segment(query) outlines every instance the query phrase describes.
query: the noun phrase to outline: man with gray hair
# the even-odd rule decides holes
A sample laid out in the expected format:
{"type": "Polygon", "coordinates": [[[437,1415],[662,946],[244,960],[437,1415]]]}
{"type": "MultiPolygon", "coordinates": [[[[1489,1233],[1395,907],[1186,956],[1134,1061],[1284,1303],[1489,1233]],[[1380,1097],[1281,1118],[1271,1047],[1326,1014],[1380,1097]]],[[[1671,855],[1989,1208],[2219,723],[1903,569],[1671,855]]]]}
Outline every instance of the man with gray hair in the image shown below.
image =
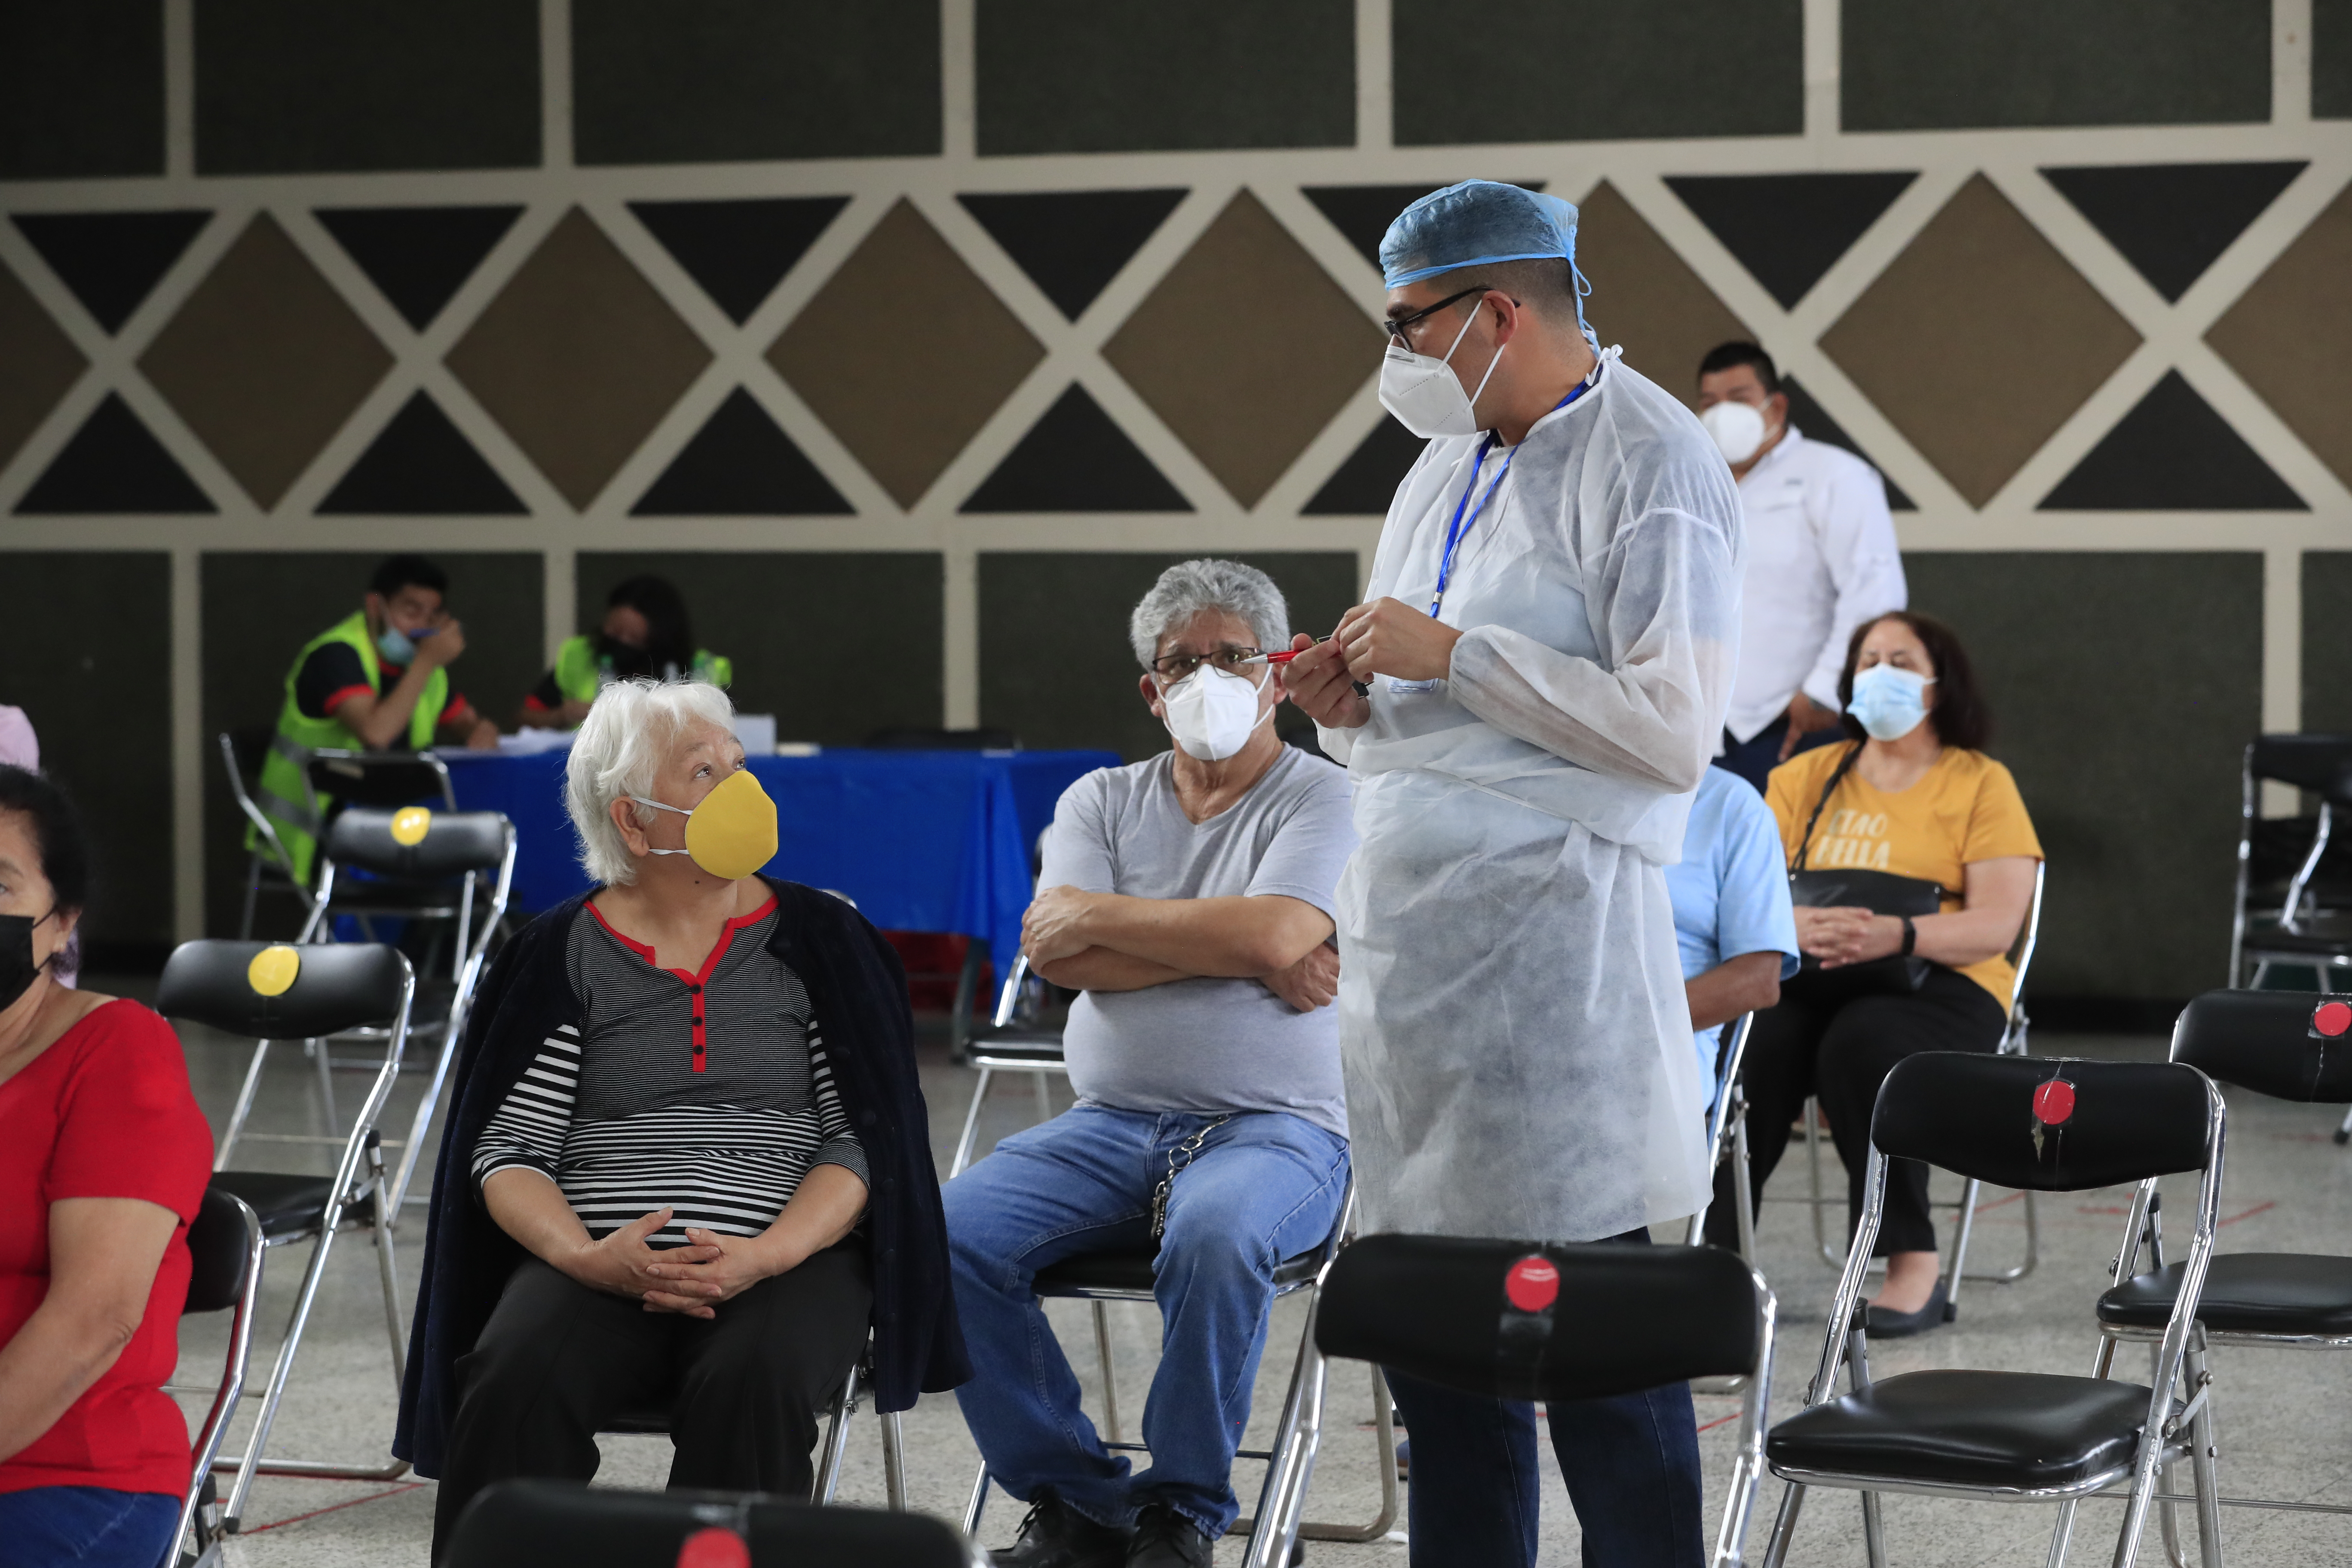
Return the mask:
{"type": "Polygon", "coordinates": [[[944,1190],[959,1309],[978,1374],[958,1395],[993,1479],[1032,1507],[1017,1544],[994,1559],[1022,1568],[1202,1568],[1239,1511],[1229,1476],[1265,1341],[1276,1266],[1322,1243],[1336,1222],[1349,1171],[1335,1007],[1334,888],[1355,842],[1346,776],[1333,764],[1277,741],[1270,720],[1284,694],[1260,654],[1289,641],[1283,595],[1261,571],[1232,561],[1192,560],[1170,568],[1136,608],[1130,625],[1142,698],[1177,745],[1140,763],[1088,773],[1065,792],[1045,842],[1040,890],[1024,921],[1024,949],[1038,974],[1078,992],[1064,1037],[1076,1108],[1003,1142],[944,1190]],[[1152,1246],[1164,1346],[1142,1425],[1151,1467],[1139,1475],[1107,1450],[1079,1405],[1079,1387],[1033,1292],[1036,1271],[1076,1254],[1152,1246]]]}

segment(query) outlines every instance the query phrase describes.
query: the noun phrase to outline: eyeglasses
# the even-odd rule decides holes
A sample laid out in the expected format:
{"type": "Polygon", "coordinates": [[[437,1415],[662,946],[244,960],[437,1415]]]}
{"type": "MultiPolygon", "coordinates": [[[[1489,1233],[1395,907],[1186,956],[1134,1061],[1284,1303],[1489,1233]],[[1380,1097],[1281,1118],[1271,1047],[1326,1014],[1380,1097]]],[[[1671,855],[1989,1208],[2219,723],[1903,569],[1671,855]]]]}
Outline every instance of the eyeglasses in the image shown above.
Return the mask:
{"type": "Polygon", "coordinates": [[[1220,671],[1238,675],[1244,674],[1252,661],[1261,657],[1262,650],[1253,647],[1234,647],[1227,646],[1204,654],[1182,653],[1170,654],[1152,660],[1150,668],[1164,684],[1173,685],[1192,675],[1204,663],[1213,663],[1220,671]]]}
{"type": "Polygon", "coordinates": [[[1411,342],[1407,336],[1407,329],[1462,300],[1488,291],[1488,286],[1482,283],[1462,290],[1422,310],[1404,316],[1389,320],[1384,325],[1391,339],[1409,347],[1411,342]]]}

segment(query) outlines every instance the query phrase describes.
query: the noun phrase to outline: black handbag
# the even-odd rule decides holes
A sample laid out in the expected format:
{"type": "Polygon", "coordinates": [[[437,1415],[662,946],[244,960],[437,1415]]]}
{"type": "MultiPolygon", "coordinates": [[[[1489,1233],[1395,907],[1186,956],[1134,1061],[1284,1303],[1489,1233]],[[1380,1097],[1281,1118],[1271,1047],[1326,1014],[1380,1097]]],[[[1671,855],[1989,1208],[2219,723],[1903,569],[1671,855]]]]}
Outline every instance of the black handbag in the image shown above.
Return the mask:
{"type": "MultiPolygon", "coordinates": [[[[1864,868],[1810,869],[1805,866],[1811,835],[1829,799],[1858,760],[1863,745],[1855,742],[1826,783],[1808,821],[1789,878],[1792,905],[1803,907],[1863,907],[1876,914],[1915,918],[1940,911],[1943,889],[1935,881],[1864,868]]],[[[1814,955],[1801,954],[1800,973],[1782,983],[1783,992],[1798,1001],[1834,1006],[1862,995],[1911,994],[1922,988],[1932,962],[1916,954],[1897,954],[1824,971],[1814,955]]]]}

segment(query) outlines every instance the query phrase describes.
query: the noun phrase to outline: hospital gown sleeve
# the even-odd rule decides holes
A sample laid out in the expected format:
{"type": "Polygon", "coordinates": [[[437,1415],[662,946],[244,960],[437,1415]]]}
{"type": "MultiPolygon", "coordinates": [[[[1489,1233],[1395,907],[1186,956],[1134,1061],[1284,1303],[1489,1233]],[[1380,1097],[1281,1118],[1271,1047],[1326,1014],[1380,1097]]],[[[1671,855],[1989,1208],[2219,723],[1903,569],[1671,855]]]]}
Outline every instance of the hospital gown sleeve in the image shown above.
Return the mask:
{"type": "Polygon", "coordinates": [[[1454,647],[1447,682],[1455,700],[1493,727],[1600,773],[1652,784],[1673,794],[1693,790],[1712,759],[1727,704],[1738,641],[1738,554],[1736,524],[1711,520],[1685,507],[1654,505],[1635,512],[1590,560],[1586,598],[1593,631],[1608,662],[1563,653],[1521,632],[1492,626],[1467,630],[1454,647]]]}

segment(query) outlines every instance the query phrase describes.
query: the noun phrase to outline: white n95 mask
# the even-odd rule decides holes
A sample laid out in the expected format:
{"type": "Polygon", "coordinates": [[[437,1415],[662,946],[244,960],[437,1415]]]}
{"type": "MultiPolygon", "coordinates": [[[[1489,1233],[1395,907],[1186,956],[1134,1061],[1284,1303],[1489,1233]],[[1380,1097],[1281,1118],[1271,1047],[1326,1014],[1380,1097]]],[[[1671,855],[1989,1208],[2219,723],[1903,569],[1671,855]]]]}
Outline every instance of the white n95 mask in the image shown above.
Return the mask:
{"type": "Polygon", "coordinates": [[[1767,434],[1766,421],[1760,410],[1746,403],[1726,400],[1712,405],[1699,415],[1700,421],[1728,464],[1737,465],[1751,459],[1763,444],[1767,434]]]}
{"type": "Polygon", "coordinates": [[[1180,748],[1197,760],[1214,762],[1228,759],[1244,748],[1257,727],[1272,717],[1273,709],[1259,712],[1260,687],[1246,678],[1205,665],[1163,693],[1164,721],[1180,748]]]}
{"type": "Polygon", "coordinates": [[[1482,428],[1475,414],[1475,404],[1498,363],[1503,346],[1499,343],[1475,393],[1465,394],[1458,377],[1450,370],[1450,358],[1478,317],[1474,310],[1443,359],[1417,353],[1393,339],[1385,352],[1380,375],[1379,396],[1386,409],[1414,436],[1426,439],[1444,436],[1475,436],[1482,428]]]}

